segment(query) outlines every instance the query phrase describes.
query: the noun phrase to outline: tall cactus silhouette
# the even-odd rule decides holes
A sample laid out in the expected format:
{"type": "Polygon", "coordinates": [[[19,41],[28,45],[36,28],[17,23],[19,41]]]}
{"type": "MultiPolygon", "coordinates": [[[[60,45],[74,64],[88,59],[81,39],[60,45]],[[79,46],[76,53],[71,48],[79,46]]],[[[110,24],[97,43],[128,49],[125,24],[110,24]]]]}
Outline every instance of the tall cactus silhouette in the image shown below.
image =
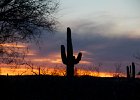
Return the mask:
{"type": "Polygon", "coordinates": [[[127,78],[135,78],[135,64],[136,63],[132,62],[132,67],[131,65],[126,67],[127,69],[127,78]]]}
{"type": "Polygon", "coordinates": [[[71,30],[68,26],[67,31],[67,56],[65,50],[65,46],[63,45],[61,45],[61,56],[63,64],[67,65],[66,66],[66,76],[69,77],[73,77],[74,75],[74,65],[79,63],[80,59],[81,60],[82,55],[81,51],[78,55],[76,59],[75,56],[73,54],[73,48],[71,34],[71,30]]]}

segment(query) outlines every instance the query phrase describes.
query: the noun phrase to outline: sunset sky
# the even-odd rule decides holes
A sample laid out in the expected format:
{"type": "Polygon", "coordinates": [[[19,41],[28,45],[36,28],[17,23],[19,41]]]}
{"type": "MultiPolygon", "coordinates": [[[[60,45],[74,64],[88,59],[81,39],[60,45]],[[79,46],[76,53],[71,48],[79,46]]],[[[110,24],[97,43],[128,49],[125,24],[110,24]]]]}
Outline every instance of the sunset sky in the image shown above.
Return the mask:
{"type": "Polygon", "coordinates": [[[45,59],[49,59],[47,61],[51,60],[51,62],[53,62],[57,61],[61,62],[60,58],[59,60],[60,54],[60,45],[62,44],[66,45],[66,29],[67,27],[71,27],[72,31],[72,36],[74,49],[75,53],[78,53],[79,51],[83,51],[83,57],[82,61],[89,64],[94,64],[103,63],[103,70],[115,70],[114,65],[116,63],[120,63],[124,66],[124,70],[125,70],[125,66],[129,64],[133,61],[138,61],[132,56],[136,53],[140,51],[140,28],[139,30],[140,24],[140,14],[139,10],[140,6],[140,1],[138,0],[60,0],[60,9],[56,15],[56,18],[57,16],[59,22],[58,27],[58,32],[52,35],[53,34],[48,34],[42,37],[41,49],[34,49],[34,52],[38,53],[37,54],[38,59],[36,57],[36,60],[42,59],[41,62],[45,60],[45,59]]]}
{"type": "MultiPolygon", "coordinates": [[[[139,62],[139,60],[137,60],[133,57],[136,53],[140,52],[140,11],[140,0],[60,0],[60,7],[57,14],[55,15],[58,21],[58,31],[53,34],[48,33],[47,35],[45,31],[40,40],[40,49],[34,44],[29,44],[30,52],[28,59],[40,65],[42,64],[49,65],[53,64],[54,65],[61,64],[60,53],[60,45],[62,44],[66,46],[66,28],[69,27],[72,29],[72,35],[74,51],[76,55],[80,50],[83,54],[83,57],[81,63],[78,68],[89,70],[93,68],[90,67],[94,64],[102,63],[101,71],[107,71],[105,72],[115,71],[114,64],[118,63],[122,63],[122,69],[125,73],[126,66],[131,64],[132,61],[139,62]]],[[[137,66],[135,70],[140,71],[140,67],[137,66]]]]}

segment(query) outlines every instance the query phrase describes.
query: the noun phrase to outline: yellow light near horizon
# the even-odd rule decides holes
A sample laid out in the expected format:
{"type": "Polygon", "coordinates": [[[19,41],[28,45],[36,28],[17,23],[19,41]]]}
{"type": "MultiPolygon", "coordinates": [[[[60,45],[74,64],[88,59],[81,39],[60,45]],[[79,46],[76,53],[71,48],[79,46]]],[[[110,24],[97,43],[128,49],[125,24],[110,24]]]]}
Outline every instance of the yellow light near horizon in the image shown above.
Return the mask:
{"type": "Polygon", "coordinates": [[[113,77],[113,74],[115,73],[103,72],[98,72],[100,73],[93,71],[83,70],[79,69],[78,71],[77,69],[77,75],[81,76],[84,75],[92,76],[99,77],[113,77]]]}
{"type": "MultiPolygon", "coordinates": [[[[0,70],[0,74],[3,75],[35,75],[30,71],[33,69],[22,68],[18,68],[14,69],[13,67],[13,69],[9,68],[2,68],[1,66],[0,70]]],[[[83,76],[84,75],[98,77],[113,77],[114,73],[104,72],[97,73],[97,72],[85,70],[79,69],[78,68],[75,72],[75,75],[78,76],[83,76]]],[[[46,70],[45,75],[52,75],[65,76],[66,74],[66,73],[65,69],[50,68],[46,67],[48,68],[44,69],[45,72],[46,70]]],[[[38,68],[34,68],[34,71],[37,75],[39,72],[38,68]]],[[[44,74],[43,71],[44,70],[41,70],[41,74],[44,74]]],[[[125,75],[121,74],[121,76],[125,77],[125,75]]]]}
{"type": "Polygon", "coordinates": [[[20,69],[16,68],[18,69],[14,68],[1,68],[0,74],[2,75],[24,75],[25,70],[26,71],[26,75],[33,75],[30,73],[31,72],[26,69],[22,68],[23,69],[20,69]],[[22,74],[22,73],[23,73],[24,74],[22,74]]]}

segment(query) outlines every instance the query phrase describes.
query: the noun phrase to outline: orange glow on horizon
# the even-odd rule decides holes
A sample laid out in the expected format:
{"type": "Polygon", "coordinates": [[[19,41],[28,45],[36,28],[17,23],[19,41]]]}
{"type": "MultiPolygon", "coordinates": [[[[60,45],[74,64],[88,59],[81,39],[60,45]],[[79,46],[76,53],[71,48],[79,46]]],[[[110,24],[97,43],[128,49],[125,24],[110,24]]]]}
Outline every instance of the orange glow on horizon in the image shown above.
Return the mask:
{"type": "MultiPolygon", "coordinates": [[[[4,68],[6,67],[2,68],[1,66],[0,71],[0,75],[34,75],[36,74],[32,73],[32,69],[26,68],[4,68]]],[[[78,70],[75,70],[75,75],[78,76],[82,76],[86,75],[87,76],[102,77],[114,77],[112,76],[116,73],[102,72],[99,73],[92,71],[80,69],[76,69],[78,70]]],[[[60,69],[56,68],[50,68],[46,67],[48,68],[39,68],[41,69],[40,72],[42,75],[52,75],[65,76],[66,74],[65,69],[59,68],[60,69]]],[[[34,71],[37,75],[39,72],[38,68],[34,68],[34,71]]],[[[119,76],[126,77],[124,76],[126,75],[122,74],[119,76]]]]}

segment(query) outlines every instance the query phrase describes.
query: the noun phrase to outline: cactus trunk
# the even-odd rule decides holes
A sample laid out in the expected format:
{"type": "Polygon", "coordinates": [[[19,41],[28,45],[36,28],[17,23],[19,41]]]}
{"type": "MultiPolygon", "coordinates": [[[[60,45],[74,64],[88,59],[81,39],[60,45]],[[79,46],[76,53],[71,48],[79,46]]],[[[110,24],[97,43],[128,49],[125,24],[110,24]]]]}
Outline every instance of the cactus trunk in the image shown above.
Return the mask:
{"type": "Polygon", "coordinates": [[[71,32],[70,28],[67,28],[67,58],[70,60],[72,60],[73,56],[73,49],[71,36],[71,32]]]}
{"type": "Polygon", "coordinates": [[[67,65],[66,72],[66,76],[71,77],[75,76],[74,75],[74,65],[68,66],[70,65],[67,65]]]}
{"type": "Polygon", "coordinates": [[[125,67],[127,68],[127,78],[130,78],[129,66],[125,67]]]}
{"type": "Polygon", "coordinates": [[[132,78],[135,78],[135,65],[133,61],[132,64],[132,78]]]}
{"type": "Polygon", "coordinates": [[[74,65],[79,63],[80,59],[81,61],[82,53],[79,53],[76,59],[75,56],[74,57],[73,52],[72,40],[71,35],[71,29],[69,28],[67,28],[67,56],[65,50],[65,46],[63,45],[61,45],[61,56],[63,64],[65,64],[67,68],[66,69],[66,76],[69,77],[73,77],[74,75],[74,65]]]}
{"type": "Polygon", "coordinates": [[[67,62],[68,60],[66,71],[67,76],[68,76],[72,77],[74,74],[74,66],[73,62],[71,62],[73,59],[73,49],[71,36],[71,32],[70,28],[67,28],[67,62]]]}
{"type": "Polygon", "coordinates": [[[40,72],[40,67],[38,67],[39,75],[41,75],[40,72]]]}

